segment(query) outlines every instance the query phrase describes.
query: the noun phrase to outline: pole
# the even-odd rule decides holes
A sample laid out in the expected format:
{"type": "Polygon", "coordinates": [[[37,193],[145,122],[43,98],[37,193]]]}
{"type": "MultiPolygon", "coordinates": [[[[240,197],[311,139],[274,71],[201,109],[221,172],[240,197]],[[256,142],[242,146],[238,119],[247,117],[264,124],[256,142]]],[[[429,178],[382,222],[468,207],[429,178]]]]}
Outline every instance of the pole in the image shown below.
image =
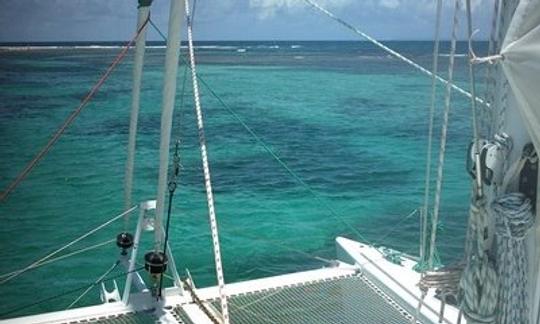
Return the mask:
{"type": "Polygon", "coordinates": [[[139,218],[138,219],[137,226],[134,239],[134,244],[131,253],[130,259],[128,264],[127,275],[125,286],[122,298],[123,304],[128,304],[133,278],[136,262],[137,255],[142,229],[143,218],[146,211],[148,203],[143,201],[140,206],[139,218]]]}
{"type": "Polygon", "coordinates": [[[167,179],[169,155],[172,121],[174,104],[176,93],[176,86],[177,74],[180,51],[180,41],[184,2],[183,0],[171,0],[166,53],[165,66],[164,85],[162,95],[161,135],[160,143],[159,170],[156,211],[155,250],[161,249],[162,243],[162,238],[163,232],[158,229],[162,228],[162,221],[164,208],[165,196],[167,189],[167,179]]]}
{"type": "Polygon", "coordinates": [[[126,210],[130,208],[132,204],[133,173],[138,119],[138,115],[140,106],[140,93],[143,67],[146,41],[146,33],[147,29],[145,25],[150,13],[150,6],[153,0],[139,0],[138,10],[137,29],[141,31],[136,41],[133,74],[132,96],[132,100],[130,121],[127,153],[127,159],[125,169],[124,198],[126,210]]]}

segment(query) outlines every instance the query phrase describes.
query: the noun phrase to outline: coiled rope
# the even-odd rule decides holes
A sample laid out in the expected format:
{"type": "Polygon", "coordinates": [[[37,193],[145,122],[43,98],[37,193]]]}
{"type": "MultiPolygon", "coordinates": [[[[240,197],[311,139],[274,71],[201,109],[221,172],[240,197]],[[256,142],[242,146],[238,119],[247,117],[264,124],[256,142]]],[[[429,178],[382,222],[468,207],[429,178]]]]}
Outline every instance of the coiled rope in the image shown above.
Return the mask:
{"type": "Polygon", "coordinates": [[[423,303],[423,301],[429,289],[436,289],[441,298],[441,306],[439,314],[439,323],[442,323],[444,319],[444,310],[448,299],[456,299],[458,295],[460,279],[463,271],[463,265],[461,263],[437,269],[434,271],[426,271],[422,273],[421,279],[418,285],[422,293],[421,300],[416,313],[413,323],[416,323],[416,320],[419,316],[420,307],[423,303]]]}
{"type": "Polygon", "coordinates": [[[450,266],[441,268],[436,271],[426,271],[423,277],[419,283],[420,289],[425,290],[432,288],[437,288],[445,291],[445,295],[452,294],[457,296],[457,292],[461,275],[463,271],[463,264],[458,264],[450,266]]]}
{"type": "Polygon", "coordinates": [[[534,223],[534,219],[531,201],[523,193],[509,193],[498,198],[491,204],[495,215],[497,240],[498,247],[497,254],[498,271],[500,279],[500,289],[499,300],[500,310],[497,322],[501,324],[520,323],[524,324],[529,323],[527,299],[527,277],[526,273],[528,265],[525,247],[523,241],[534,223]]]}
{"type": "Polygon", "coordinates": [[[470,214],[466,246],[466,250],[467,264],[465,268],[460,283],[461,299],[461,309],[467,319],[467,323],[494,323],[496,318],[497,303],[497,299],[499,291],[497,273],[493,264],[486,252],[487,248],[485,233],[487,221],[486,201],[484,197],[478,199],[473,199],[470,209],[470,214]]]}

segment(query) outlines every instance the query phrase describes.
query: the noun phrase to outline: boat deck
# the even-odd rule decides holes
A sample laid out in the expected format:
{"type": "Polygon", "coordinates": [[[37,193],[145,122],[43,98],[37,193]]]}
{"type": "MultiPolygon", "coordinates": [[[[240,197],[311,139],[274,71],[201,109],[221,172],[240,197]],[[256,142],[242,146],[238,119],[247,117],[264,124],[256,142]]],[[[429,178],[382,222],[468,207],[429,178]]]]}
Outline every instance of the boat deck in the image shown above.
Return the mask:
{"type": "MultiPolygon", "coordinates": [[[[414,260],[404,258],[402,264],[396,264],[386,260],[376,248],[343,238],[336,239],[339,260],[331,267],[229,284],[226,286],[231,324],[256,323],[307,323],[313,324],[322,323],[412,323],[420,298],[420,292],[416,285],[420,275],[412,270],[414,260]]],[[[141,323],[208,324],[219,323],[220,308],[218,287],[194,288],[197,299],[202,302],[196,303],[193,297],[186,289],[182,295],[179,289],[174,287],[165,289],[163,299],[158,301],[147,291],[131,295],[129,304],[118,302],[0,321],[4,324],[23,323],[141,323]]],[[[440,301],[430,292],[424,300],[424,304],[417,320],[418,323],[457,323],[459,315],[455,307],[447,305],[443,319],[439,319],[440,301]]],[[[461,323],[467,322],[462,318],[461,323]]]]}
{"type": "MultiPolygon", "coordinates": [[[[230,296],[229,303],[231,323],[239,324],[258,323],[309,323],[313,324],[340,323],[344,324],[373,323],[410,323],[413,317],[402,308],[392,299],[386,295],[363,275],[359,273],[339,277],[324,279],[317,281],[300,283],[258,291],[254,291],[230,296]]],[[[184,307],[179,307],[175,310],[184,324],[195,324],[184,307]]],[[[219,311],[219,300],[208,300],[211,306],[219,311]]]]}

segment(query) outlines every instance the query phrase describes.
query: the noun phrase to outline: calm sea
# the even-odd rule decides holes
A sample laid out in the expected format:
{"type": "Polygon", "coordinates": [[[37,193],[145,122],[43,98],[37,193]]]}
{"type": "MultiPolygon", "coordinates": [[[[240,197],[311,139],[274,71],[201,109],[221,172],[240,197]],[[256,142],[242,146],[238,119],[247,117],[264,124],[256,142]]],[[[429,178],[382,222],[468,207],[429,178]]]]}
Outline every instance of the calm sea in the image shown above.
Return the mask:
{"type": "MultiPolygon", "coordinates": [[[[226,281],[231,282],[324,266],[316,257],[335,258],[335,236],[364,239],[418,255],[419,216],[404,218],[422,204],[431,79],[365,42],[200,42],[197,47],[200,76],[294,173],[310,186],[312,192],[289,174],[203,86],[201,89],[226,281]]],[[[120,213],[123,207],[123,183],[130,105],[132,56],[128,56],[62,139],[5,203],[0,204],[0,273],[7,273],[25,266],[120,213]]],[[[5,187],[33,156],[80,101],[120,49],[110,44],[36,44],[44,47],[25,50],[4,47],[0,54],[0,187],[5,187]]],[[[215,284],[213,259],[189,76],[185,82],[185,65],[179,67],[178,88],[172,138],[181,140],[181,176],[172,209],[171,243],[179,270],[189,269],[199,287],[215,284]]],[[[465,171],[465,151],[471,136],[469,100],[454,92],[451,111],[438,248],[445,263],[461,257],[467,213],[470,181],[465,171]]],[[[23,274],[0,287],[0,313],[95,281],[118,259],[119,251],[113,243],[23,274]]],[[[147,51],[143,83],[136,161],[134,202],[153,199],[156,193],[164,49],[155,42],[147,51]]],[[[431,69],[432,42],[388,42],[389,46],[431,69]]],[[[125,226],[119,221],[65,251],[70,252],[114,238],[125,226]]],[[[77,292],[10,315],[65,309],[77,296],[77,292]]],[[[457,57],[456,78],[461,86],[468,87],[465,56],[457,57]]],[[[435,142],[439,146],[443,88],[439,86],[435,142]]],[[[78,305],[100,302],[98,289],[93,289],[78,305]]],[[[441,55],[441,74],[446,76],[448,56],[441,55]]],[[[145,235],[142,251],[152,249],[150,234],[145,235]]],[[[466,43],[459,43],[458,54],[466,53],[466,43]]],[[[448,54],[449,43],[443,43],[441,53],[448,54]]],[[[131,218],[129,227],[134,230],[136,216],[131,218]]],[[[478,52],[487,46],[480,42],[478,52]]],[[[123,272],[117,268],[110,276],[123,272]]]]}

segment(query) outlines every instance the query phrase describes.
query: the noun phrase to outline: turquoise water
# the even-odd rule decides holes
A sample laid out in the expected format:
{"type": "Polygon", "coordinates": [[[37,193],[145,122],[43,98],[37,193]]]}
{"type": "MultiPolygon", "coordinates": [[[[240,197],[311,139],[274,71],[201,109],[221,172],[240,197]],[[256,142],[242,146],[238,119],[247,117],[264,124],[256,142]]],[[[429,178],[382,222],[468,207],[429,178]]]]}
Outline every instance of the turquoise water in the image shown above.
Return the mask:
{"type": "MultiPolygon", "coordinates": [[[[198,49],[199,74],[284,162],[321,197],[317,199],[282,168],[205,89],[201,88],[226,280],[230,282],[320,267],[325,265],[311,256],[335,258],[334,238],[339,235],[357,239],[363,238],[413,254],[418,254],[419,217],[403,218],[421,205],[423,199],[430,79],[363,42],[233,42],[225,43],[201,43],[198,49]]],[[[56,146],[5,203],[0,205],[0,273],[19,269],[120,213],[123,206],[123,179],[129,116],[132,57],[128,57],[56,146]]],[[[0,187],[5,187],[75,107],[120,49],[108,48],[87,49],[63,48],[25,51],[0,51],[0,187]]],[[[189,269],[199,287],[216,283],[190,84],[183,90],[184,66],[179,67],[177,106],[173,123],[173,138],[181,138],[181,162],[183,167],[173,206],[171,243],[179,269],[189,269]]],[[[467,99],[455,93],[452,108],[441,217],[442,223],[438,246],[444,262],[459,258],[462,249],[469,194],[469,179],[465,172],[465,152],[470,136],[470,110],[467,99]]],[[[0,313],[90,283],[98,278],[118,257],[117,247],[110,245],[37,269],[0,286],[0,313]]],[[[156,193],[161,93],[164,49],[154,48],[147,51],[139,126],[134,202],[154,198],[156,193]]],[[[389,42],[392,46],[427,67],[431,66],[431,42],[389,42]]],[[[121,220],[73,247],[68,252],[113,238],[123,228],[121,220]]],[[[11,315],[64,309],[76,297],[75,293],[11,315]]],[[[465,58],[457,58],[457,82],[467,88],[465,58]]],[[[98,291],[94,288],[79,305],[99,302],[98,291]]],[[[442,73],[446,74],[446,57],[442,57],[442,73]]],[[[152,248],[148,236],[142,250],[152,248]]],[[[441,123],[438,117],[436,136],[438,141],[441,123]]],[[[460,44],[459,53],[465,53],[465,44],[460,44]]],[[[134,216],[129,225],[134,228],[134,216]]]]}

